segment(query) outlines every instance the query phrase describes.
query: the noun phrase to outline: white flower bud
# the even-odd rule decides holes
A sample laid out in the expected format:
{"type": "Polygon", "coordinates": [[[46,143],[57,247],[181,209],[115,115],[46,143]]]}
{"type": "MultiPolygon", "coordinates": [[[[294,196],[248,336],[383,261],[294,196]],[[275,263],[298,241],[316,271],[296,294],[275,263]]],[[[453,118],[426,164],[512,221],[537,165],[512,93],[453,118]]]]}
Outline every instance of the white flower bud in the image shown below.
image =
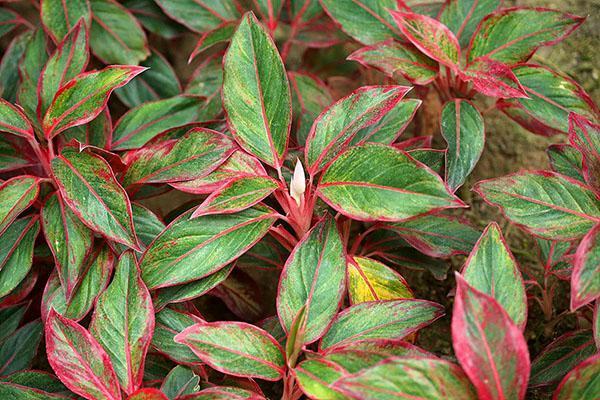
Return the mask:
{"type": "Polygon", "coordinates": [[[299,206],[301,204],[301,200],[305,192],[306,188],[306,179],[304,170],[302,164],[298,158],[297,161],[292,178],[290,184],[290,195],[296,202],[299,206]]]}

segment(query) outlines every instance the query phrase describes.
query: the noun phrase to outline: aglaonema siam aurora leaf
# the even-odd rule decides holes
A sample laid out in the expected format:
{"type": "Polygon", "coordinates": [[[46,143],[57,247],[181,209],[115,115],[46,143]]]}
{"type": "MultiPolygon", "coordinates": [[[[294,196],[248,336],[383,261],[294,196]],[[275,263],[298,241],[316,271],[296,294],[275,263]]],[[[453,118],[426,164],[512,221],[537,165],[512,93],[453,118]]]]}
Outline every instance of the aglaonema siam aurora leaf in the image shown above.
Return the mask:
{"type": "Polygon", "coordinates": [[[386,221],[400,221],[440,209],[462,207],[464,203],[450,193],[440,178],[424,165],[416,161],[404,152],[389,146],[370,144],[363,144],[349,149],[337,157],[323,173],[317,189],[318,195],[327,203],[341,213],[354,219],[369,221],[375,220],[386,221]]]}
{"type": "Polygon", "coordinates": [[[277,169],[281,166],[286,152],[291,123],[291,93],[285,69],[274,42],[252,13],[246,13],[231,40],[230,45],[223,61],[223,106],[226,112],[228,125],[236,141],[246,150],[277,169]]]}
{"type": "Polygon", "coordinates": [[[586,234],[596,223],[600,222],[600,204],[592,191],[578,181],[552,172],[544,171],[529,171],[483,181],[476,184],[474,190],[489,203],[500,207],[508,219],[534,234],[546,239],[563,240],[580,238],[586,234]]]}
{"type": "Polygon", "coordinates": [[[352,257],[347,264],[348,293],[351,304],[356,304],[369,301],[384,300],[391,300],[405,298],[413,298],[414,296],[412,292],[404,278],[394,270],[379,262],[365,257],[352,257]]]}
{"type": "Polygon", "coordinates": [[[598,224],[584,236],[582,240],[578,246],[575,254],[573,271],[571,277],[571,310],[575,310],[580,307],[600,297],[600,224],[598,224]]]}
{"type": "Polygon", "coordinates": [[[37,352],[43,333],[43,326],[40,320],[38,319],[26,324],[14,332],[3,341],[0,347],[0,374],[4,376],[30,367],[37,352]]]}
{"type": "Polygon", "coordinates": [[[595,354],[578,365],[562,380],[553,397],[553,400],[588,399],[598,398],[600,395],[600,354],[595,354]]]}
{"type": "Polygon", "coordinates": [[[23,57],[29,42],[33,40],[34,34],[29,30],[14,38],[6,49],[0,63],[0,96],[5,100],[9,102],[15,102],[18,86],[20,80],[18,67],[19,61],[23,57]]]}
{"type": "Polygon", "coordinates": [[[582,170],[586,181],[597,193],[600,193],[600,125],[595,124],[588,120],[577,114],[571,113],[569,116],[569,139],[574,148],[580,151],[583,158],[583,166],[582,170]]]}
{"type": "Polygon", "coordinates": [[[477,109],[473,104],[465,100],[457,99],[446,104],[442,110],[441,117],[441,132],[448,145],[445,155],[445,178],[447,184],[452,191],[455,191],[464,183],[466,179],[473,170],[483,151],[485,140],[484,123],[483,118],[477,109]]]}
{"type": "Polygon", "coordinates": [[[258,378],[272,381],[276,381],[282,378],[285,370],[284,352],[278,342],[265,331],[252,325],[239,322],[201,322],[192,326],[175,336],[175,342],[187,345],[201,360],[213,368],[224,373],[236,376],[258,378]]]}
{"type": "Polygon", "coordinates": [[[600,300],[598,300],[595,305],[593,319],[594,319],[593,326],[593,334],[597,349],[599,349],[600,351],[600,300]]]}
{"type": "Polygon", "coordinates": [[[236,30],[237,24],[236,22],[225,22],[213,30],[203,33],[189,57],[188,62],[190,62],[203,52],[212,47],[220,43],[228,42],[231,38],[236,30]]]}
{"type": "Polygon", "coordinates": [[[161,392],[163,392],[168,399],[173,400],[181,396],[194,393],[199,386],[200,377],[194,373],[190,368],[179,365],[174,367],[165,378],[160,388],[161,392]]]}
{"type": "Polygon", "coordinates": [[[481,57],[486,57],[510,65],[527,61],[536,50],[541,46],[554,44],[565,38],[583,23],[584,18],[569,14],[564,14],[558,11],[541,8],[522,8],[516,7],[497,11],[486,16],[478,26],[470,42],[467,61],[471,62],[481,57]]]}
{"type": "Polygon", "coordinates": [[[43,117],[59,89],[67,82],[74,78],[85,70],[89,59],[89,41],[87,29],[83,20],[80,20],[58,45],[57,49],[48,60],[41,73],[37,87],[38,95],[37,114],[39,118],[43,117]]]}
{"type": "Polygon", "coordinates": [[[27,24],[26,20],[11,9],[2,7],[0,10],[0,38],[9,33],[20,25],[25,25],[27,24]]]}
{"type": "Polygon", "coordinates": [[[334,220],[330,217],[326,217],[311,229],[298,243],[287,260],[280,276],[276,303],[278,316],[283,328],[288,332],[301,309],[305,308],[306,322],[303,338],[304,344],[312,343],[323,335],[336,314],[343,296],[345,273],[345,253],[341,239],[334,220]]]}
{"type": "Polygon", "coordinates": [[[18,70],[20,78],[20,83],[16,94],[17,102],[30,120],[36,128],[39,126],[38,116],[36,111],[38,100],[37,88],[40,75],[48,59],[48,54],[47,50],[48,42],[45,34],[42,29],[38,29],[28,42],[23,55],[18,66],[18,70]]]}
{"type": "Polygon", "coordinates": [[[522,277],[517,263],[506,242],[498,225],[493,222],[488,225],[473,249],[465,263],[462,273],[465,281],[473,288],[494,298],[504,309],[516,325],[523,329],[527,320],[527,299],[522,277]]]}
{"type": "Polygon", "coordinates": [[[6,231],[6,230],[21,213],[29,208],[37,199],[40,189],[40,179],[33,176],[26,175],[14,177],[4,182],[0,185],[0,235],[6,231]]]}
{"type": "Polygon", "coordinates": [[[319,346],[320,350],[325,350],[367,339],[403,339],[439,318],[443,315],[443,307],[439,304],[424,300],[410,299],[399,299],[401,300],[376,301],[360,303],[345,309],[337,315],[327,332],[323,337],[319,346]]]}
{"type": "Polygon", "coordinates": [[[42,0],[40,3],[40,12],[43,25],[46,31],[55,43],[60,43],[71,29],[72,29],[82,17],[89,29],[91,18],[91,10],[89,0],[42,0]]]}
{"type": "Polygon", "coordinates": [[[126,187],[134,184],[155,183],[165,183],[191,180],[204,177],[220,166],[235,150],[233,142],[226,136],[218,132],[202,128],[195,128],[180,138],[156,142],[129,153],[125,157],[125,161],[128,166],[122,181],[126,187]]]}
{"type": "Polygon", "coordinates": [[[93,234],[64,203],[60,195],[54,194],[46,200],[41,213],[41,223],[46,241],[54,257],[56,267],[66,299],[70,300],[74,290],[85,273],[84,266],[85,259],[92,249],[93,241],[93,234]]]}
{"type": "Polygon", "coordinates": [[[526,90],[510,67],[500,62],[485,57],[481,57],[471,63],[463,70],[459,71],[459,76],[467,82],[472,82],[475,89],[486,96],[500,98],[528,98],[526,90]]]}
{"type": "Polygon", "coordinates": [[[483,18],[497,9],[502,4],[503,0],[451,0],[444,3],[442,10],[439,15],[440,22],[448,27],[456,36],[462,48],[466,48],[474,33],[478,25],[483,18]]]}
{"type": "Polygon", "coordinates": [[[57,377],[73,392],[89,400],[103,399],[112,400],[122,400],[117,378],[111,364],[109,356],[88,331],[74,321],[70,320],[51,310],[46,322],[45,335],[48,360],[57,377]]]}
{"type": "Polygon", "coordinates": [[[12,223],[0,237],[0,298],[10,294],[27,276],[32,266],[33,258],[34,244],[40,229],[39,218],[36,216],[27,216],[12,223]]]}
{"type": "Polygon", "coordinates": [[[131,206],[129,199],[125,191],[118,182],[108,163],[101,157],[89,151],[78,152],[75,148],[69,147],[64,150],[61,155],[52,160],[52,171],[60,191],[61,196],[67,206],[91,229],[104,235],[110,239],[134,249],[140,249],[133,225],[131,206]]]}
{"type": "Polygon", "coordinates": [[[129,396],[126,400],[170,400],[166,396],[161,390],[153,388],[143,388],[136,391],[129,396]]]}
{"type": "Polygon", "coordinates": [[[526,341],[519,327],[513,323],[510,317],[499,303],[493,298],[471,287],[463,277],[456,273],[457,289],[452,318],[452,337],[455,353],[463,369],[475,387],[479,397],[486,399],[524,399],[530,372],[530,365],[529,354],[526,341]]]}
{"type": "Polygon", "coordinates": [[[431,82],[437,77],[439,70],[438,64],[433,60],[426,56],[413,46],[409,44],[390,39],[383,42],[377,43],[370,46],[364,47],[352,53],[347,59],[356,61],[367,67],[371,67],[381,71],[391,78],[403,77],[413,84],[418,85],[426,85],[431,82]]]}
{"type": "Polygon", "coordinates": [[[183,214],[166,228],[147,249],[140,262],[142,277],[150,290],[192,282],[207,276],[219,270],[249,249],[253,245],[266,234],[276,218],[275,212],[267,207],[258,205],[235,214],[219,215],[207,215],[190,220],[191,211],[183,214]]]}
{"type": "Polygon", "coordinates": [[[89,328],[92,335],[108,354],[122,389],[129,394],[135,392],[142,385],[145,358],[154,330],[154,311],[150,294],[141,279],[136,259],[133,251],[129,250],[122,254],[117,263],[112,283],[108,287],[98,298],[89,328]]]}
{"type": "Polygon", "coordinates": [[[6,132],[26,138],[34,138],[34,131],[31,123],[25,115],[22,110],[11,104],[7,101],[3,99],[0,99],[0,132],[6,132]]]}
{"type": "Polygon", "coordinates": [[[192,365],[200,363],[200,359],[194,354],[188,346],[175,342],[174,337],[181,332],[197,323],[202,322],[197,316],[168,308],[165,308],[156,314],[156,323],[151,345],[154,350],[174,361],[179,364],[188,365],[192,365]]]}
{"type": "Polygon", "coordinates": [[[568,144],[552,144],[546,150],[552,170],[558,173],[569,177],[584,183],[585,181],[583,174],[583,156],[577,148],[568,144]]]}
{"type": "Polygon", "coordinates": [[[12,334],[18,328],[21,323],[26,311],[29,307],[30,303],[26,303],[22,304],[10,305],[0,308],[0,343],[4,342],[6,338],[12,334]]]}
{"type": "Polygon", "coordinates": [[[456,37],[449,28],[438,21],[427,16],[408,12],[396,12],[392,11],[391,14],[402,33],[411,43],[427,56],[448,67],[453,68],[457,68],[460,60],[460,46],[456,37]]]}
{"type": "Polygon", "coordinates": [[[533,64],[521,64],[512,69],[528,97],[519,99],[505,99],[498,102],[497,107],[509,117],[531,132],[545,136],[563,133],[569,133],[569,113],[574,112],[591,119],[597,118],[600,114],[598,108],[583,88],[570,78],[546,67],[533,64]]]}
{"type": "Polygon", "coordinates": [[[314,175],[330,163],[333,158],[347,147],[359,131],[380,121],[404,96],[410,89],[409,87],[397,86],[364,86],[331,105],[320,114],[315,121],[308,135],[305,148],[305,158],[309,174],[314,175]]]}
{"type": "Polygon", "coordinates": [[[164,12],[176,21],[184,25],[193,31],[200,33],[214,29],[224,22],[237,20],[240,16],[235,0],[211,0],[200,2],[193,0],[157,0],[156,3],[161,7],[164,12]]]}
{"type": "Polygon", "coordinates": [[[100,114],[106,105],[110,94],[113,90],[124,85],[135,76],[144,71],[145,67],[125,66],[110,66],[98,71],[92,71],[78,75],[60,88],[44,116],[42,124],[46,138],[52,138],[68,128],[84,124],[91,121],[100,114]]]}

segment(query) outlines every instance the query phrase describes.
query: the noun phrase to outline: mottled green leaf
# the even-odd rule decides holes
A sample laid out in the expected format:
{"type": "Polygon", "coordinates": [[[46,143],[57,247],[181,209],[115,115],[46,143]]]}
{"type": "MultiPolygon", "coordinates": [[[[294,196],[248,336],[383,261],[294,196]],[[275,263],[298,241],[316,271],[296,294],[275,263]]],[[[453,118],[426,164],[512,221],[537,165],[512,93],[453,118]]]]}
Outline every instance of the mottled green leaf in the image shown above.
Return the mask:
{"type": "Polygon", "coordinates": [[[150,295],[140,276],[135,256],[131,250],[122,254],[116,266],[112,282],[108,287],[98,298],[89,328],[92,335],[108,354],[115,372],[123,390],[130,395],[141,386],[143,374],[145,357],[154,331],[154,311],[150,295]]]}
{"type": "Polygon", "coordinates": [[[129,9],[142,25],[148,31],[158,35],[167,39],[172,39],[180,35],[185,32],[185,28],[166,16],[164,13],[154,0],[126,0],[121,3],[129,9]]]}
{"type": "Polygon", "coordinates": [[[464,265],[463,274],[465,281],[474,288],[494,298],[504,309],[516,325],[523,329],[527,320],[527,299],[522,277],[517,263],[506,242],[498,225],[493,221],[487,227],[473,249],[464,265]]]}
{"type": "Polygon", "coordinates": [[[465,183],[466,179],[475,167],[483,151],[485,141],[484,126],[484,122],[483,118],[475,106],[468,100],[457,99],[446,104],[442,110],[441,119],[441,132],[448,145],[445,156],[445,180],[451,190],[455,191],[465,183]]]}
{"type": "Polygon", "coordinates": [[[296,140],[299,146],[304,146],[312,125],[314,121],[322,111],[326,107],[334,101],[325,83],[317,77],[307,73],[295,72],[289,72],[288,75],[292,91],[292,98],[294,121],[294,126],[293,130],[296,134],[296,140]]]}
{"type": "Polygon", "coordinates": [[[399,221],[440,209],[462,207],[463,203],[457,198],[450,194],[441,179],[425,166],[417,162],[404,152],[389,146],[367,144],[354,147],[339,155],[323,174],[316,191],[321,198],[336,210],[349,217],[360,220],[372,220],[399,221]]]}
{"type": "Polygon", "coordinates": [[[577,114],[573,113],[569,115],[569,140],[574,147],[581,152],[582,158],[582,170],[585,180],[597,194],[600,194],[600,125],[596,124],[584,118],[577,114]]]}
{"type": "Polygon", "coordinates": [[[377,301],[361,303],[347,308],[338,314],[320,343],[321,350],[337,347],[365,339],[402,339],[410,335],[439,318],[443,315],[443,307],[439,304],[424,300],[410,299],[401,299],[399,300],[377,301]]]}
{"type": "Polygon", "coordinates": [[[200,2],[193,0],[156,0],[156,2],[163,10],[168,15],[176,21],[184,25],[193,31],[201,33],[217,28],[220,24],[224,22],[237,20],[240,16],[235,0],[204,0],[200,2]]]}
{"type": "Polygon", "coordinates": [[[21,322],[29,306],[29,303],[22,304],[12,305],[0,308],[0,343],[4,342],[8,336],[10,336],[17,329],[21,322]]]}
{"type": "Polygon", "coordinates": [[[17,92],[17,102],[25,114],[36,128],[39,128],[39,120],[37,111],[38,99],[38,85],[41,73],[48,59],[48,49],[47,36],[43,29],[38,28],[27,43],[25,50],[18,67],[20,82],[17,92]]]}
{"type": "Polygon", "coordinates": [[[551,166],[552,170],[558,173],[582,182],[586,182],[583,176],[583,154],[574,147],[568,144],[554,144],[550,146],[546,150],[551,166]]]}
{"type": "Polygon", "coordinates": [[[467,47],[477,27],[481,20],[501,5],[502,0],[452,0],[445,2],[439,18],[440,22],[447,26],[456,36],[462,48],[467,47]]]}
{"type": "Polygon", "coordinates": [[[99,156],[87,151],[79,152],[73,148],[66,148],[61,155],[52,160],[52,170],[63,200],[80,219],[91,229],[104,235],[110,239],[128,246],[134,249],[140,249],[133,225],[131,206],[129,199],[125,191],[117,181],[112,170],[107,162],[99,156]]]}
{"type": "Polygon", "coordinates": [[[352,305],[364,302],[380,300],[392,300],[404,298],[414,298],[413,294],[404,278],[394,270],[381,263],[371,259],[363,257],[354,257],[347,263],[348,294],[352,305]]]}
{"type": "Polygon", "coordinates": [[[575,367],[561,382],[553,397],[554,400],[593,399],[600,397],[600,353],[590,357],[575,367]]]}
{"type": "Polygon", "coordinates": [[[282,326],[286,331],[290,330],[292,323],[301,309],[305,307],[306,323],[303,340],[304,344],[311,343],[321,337],[335,316],[342,298],[344,289],[345,259],[345,253],[339,232],[333,219],[328,217],[312,228],[295,247],[288,259],[281,274],[276,302],[278,315],[282,326]]]}
{"type": "Polygon", "coordinates": [[[580,238],[588,232],[594,224],[600,222],[600,205],[593,192],[579,182],[553,172],[541,171],[530,171],[479,182],[473,189],[489,203],[500,207],[508,219],[542,238],[560,240],[580,238]]]}
{"type": "Polygon", "coordinates": [[[187,328],[201,321],[198,317],[168,308],[166,308],[156,314],[155,319],[156,323],[151,345],[153,349],[179,364],[191,365],[190,364],[200,363],[200,359],[185,345],[177,343],[173,340],[175,336],[187,328]]]}
{"type": "Polygon", "coordinates": [[[92,15],[92,22],[90,32],[90,45],[94,54],[106,64],[118,64],[137,65],[150,55],[146,36],[141,26],[135,17],[119,3],[113,0],[90,0],[92,15]]]}
{"type": "Polygon", "coordinates": [[[246,13],[232,38],[231,43],[223,61],[224,70],[223,85],[223,103],[227,116],[228,125],[234,137],[243,148],[273,167],[277,168],[281,166],[286,152],[291,122],[291,94],[285,69],[274,42],[252,13],[246,13]]]}
{"type": "Polygon", "coordinates": [[[9,133],[26,138],[34,138],[34,130],[31,123],[21,110],[4,99],[0,99],[0,131],[9,133]]]}
{"type": "Polygon", "coordinates": [[[29,30],[15,37],[10,43],[8,47],[4,50],[0,64],[0,97],[9,102],[15,103],[18,85],[20,81],[19,70],[19,62],[22,58],[28,45],[35,34],[29,30]]]}
{"type": "Polygon", "coordinates": [[[11,291],[17,287],[19,283],[25,279],[31,268],[33,259],[33,251],[36,238],[39,232],[40,226],[37,216],[28,216],[13,222],[0,237],[0,297],[8,295],[11,291]]]}
{"type": "Polygon", "coordinates": [[[177,343],[185,344],[204,362],[213,368],[225,373],[237,376],[258,378],[273,381],[277,381],[283,377],[285,370],[285,363],[282,347],[266,331],[249,324],[238,322],[200,322],[186,329],[174,338],[177,343]]]}
{"type": "Polygon", "coordinates": [[[600,224],[598,224],[584,236],[577,248],[573,264],[573,271],[571,277],[571,310],[574,310],[600,297],[600,224]]]}
{"type": "Polygon", "coordinates": [[[6,375],[26,369],[31,366],[33,360],[37,353],[38,349],[43,333],[43,326],[40,320],[38,319],[24,325],[9,336],[2,344],[0,348],[0,375],[6,375]]]}
{"type": "Polygon", "coordinates": [[[199,391],[200,387],[199,383],[200,377],[194,373],[190,368],[179,365],[172,369],[163,382],[160,389],[170,400],[174,400],[179,397],[199,391]]]}
{"type": "Polygon", "coordinates": [[[238,23],[232,22],[225,22],[213,30],[206,32],[201,36],[189,57],[188,62],[190,62],[203,52],[215,45],[222,43],[229,42],[235,31],[238,23]]]}
{"type": "Polygon", "coordinates": [[[91,18],[91,12],[90,5],[88,0],[41,0],[40,5],[41,20],[46,30],[56,44],[61,42],[67,34],[77,23],[82,18],[89,29],[91,18]]]}
{"type": "Polygon", "coordinates": [[[26,20],[14,11],[10,9],[2,7],[0,10],[0,38],[7,34],[20,25],[27,24],[26,20]]]}
{"type": "Polygon", "coordinates": [[[40,179],[36,177],[28,175],[23,175],[12,178],[4,182],[0,186],[0,236],[20,214],[31,206],[37,199],[40,189],[40,179]]]}
{"type": "Polygon", "coordinates": [[[205,101],[200,112],[198,119],[202,121],[212,120],[220,117],[223,112],[221,93],[221,89],[223,80],[223,73],[222,58],[213,56],[208,58],[198,67],[192,76],[185,89],[185,93],[204,97],[205,101]]]}
{"type": "Polygon", "coordinates": [[[265,235],[275,220],[274,211],[264,206],[257,206],[235,214],[221,215],[208,215],[193,219],[189,219],[191,212],[185,213],[170,224],[156,239],[145,252],[140,262],[143,278],[149,289],[154,289],[188,283],[205,277],[217,271],[238,257],[265,235]]]}

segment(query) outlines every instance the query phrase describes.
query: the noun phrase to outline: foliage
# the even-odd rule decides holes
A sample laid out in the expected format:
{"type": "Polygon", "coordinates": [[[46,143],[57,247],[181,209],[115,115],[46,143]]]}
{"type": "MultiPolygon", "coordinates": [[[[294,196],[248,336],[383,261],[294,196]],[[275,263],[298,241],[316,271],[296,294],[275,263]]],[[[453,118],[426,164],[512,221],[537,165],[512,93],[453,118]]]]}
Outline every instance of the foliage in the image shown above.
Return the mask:
{"type": "Polygon", "coordinates": [[[503,8],[501,0],[396,1],[392,0],[42,0],[34,6],[14,1],[0,7],[0,35],[7,43],[0,67],[0,399],[261,399],[265,398],[362,399],[522,399],[541,390],[557,399],[598,399],[600,388],[600,109],[574,80],[532,58],[539,48],[565,40],[585,19],[550,8],[503,8]],[[485,148],[486,114],[495,109],[534,134],[565,139],[547,149],[551,170],[523,171],[474,183],[469,179],[485,148]],[[500,208],[507,221],[534,236],[539,244],[541,277],[520,266],[500,225],[491,221],[482,232],[464,217],[470,201],[467,187],[492,206],[500,208]],[[530,315],[541,312],[550,331],[564,316],[576,316],[577,329],[559,336],[540,351],[534,351],[525,332],[530,315]],[[451,319],[453,354],[445,354],[419,335],[442,318],[451,319]],[[414,273],[433,275],[442,292],[451,283],[452,310],[428,298],[429,289],[413,284],[414,273]],[[558,314],[556,292],[563,280],[570,283],[570,309],[558,314]],[[428,130],[422,119],[435,114],[439,127],[428,130]]]}

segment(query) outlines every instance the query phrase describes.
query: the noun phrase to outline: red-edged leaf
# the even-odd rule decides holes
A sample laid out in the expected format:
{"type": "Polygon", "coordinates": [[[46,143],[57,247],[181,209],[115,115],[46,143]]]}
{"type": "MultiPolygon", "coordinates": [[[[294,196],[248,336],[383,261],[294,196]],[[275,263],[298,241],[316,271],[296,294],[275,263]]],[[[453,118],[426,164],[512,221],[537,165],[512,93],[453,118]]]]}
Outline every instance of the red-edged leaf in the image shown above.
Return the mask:
{"type": "Polygon", "coordinates": [[[91,121],[100,114],[108,102],[109,96],[113,90],[124,85],[137,75],[144,71],[146,67],[128,66],[108,66],[102,70],[82,73],[66,83],[56,94],[43,119],[43,128],[46,138],[52,138],[61,132],[69,128],[87,123],[91,121]]]}
{"type": "Polygon", "coordinates": [[[200,54],[216,44],[227,42],[230,40],[237,26],[237,22],[224,22],[213,30],[203,33],[189,57],[187,62],[190,63],[200,54]]]}
{"type": "Polygon", "coordinates": [[[447,27],[438,21],[428,16],[412,13],[390,11],[397,25],[408,40],[427,56],[449,67],[454,68],[458,66],[460,59],[460,46],[456,37],[447,27]]]}
{"type": "Polygon", "coordinates": [[[464,71],[459,71],[460,78],[466,81],[472,82],[476,90],[487,96],[501,98],[528,98],[527,93],[512,70],[506,64],[490,59],[487,57],[482,57],[469,64],[464,71]]]}
{"type": "Polygon", "coordinates": [[[175,342],[185,344],[203,361],[213,368],[224,373],[242,377],[253,377],[273,381],[277,381],[283,377],[285,370],[283,351],[278,342],[265,331],[250,324],[239,322],[201,322],[186,329],[174,337],[175,342]]]}
{"type": "Polygon", "coordinates": [[[583,156],[579,150],[569,144],[553,144],[548,147],[546,151],[551,165],[552,170],[558,173],[572,178],[581,182],[585,182],[585,178],[583,176],[583,156]]]}
{"type": "Polygon", "coordinates": [[[0,235],[5,232],[10,225],[21,213],[35,203],[40,190],[40,178],[27,175],[12,178],[4,182],[0,186],[0,235]]]}
{"type": "Polygon", "coordinates": [[[164,393],[157,389],[153,388],[144,388],[138,390],[130,395],[126,400],[170,400],[164,393]]]}
{"type": "Polygon", "coordinates": [[[553,400],[572,400],[579,399],[584,400],[600,398],[600,353],[590,357],[578,365],[562,380],[553,397],[553,400]]]}
{"type": "Polygon", "coordinates": [[[440,22],[446,25],[456,36],[459,41],[462,48],[466,48],[470,41],[476,28],[482,19],[501,5],[504,0],[450,0],[445,1],[438,18],[440,22]]]}
{"type": "Polygon", "coordinates": [[[461,365],[475,387],[480,399],[524,399],[530,372],[530,360],[526,341],[519,327],[513,323],[509,316],[495,299],[471,287],[460,275],[456,273],[457,289],[452,320],[452,336],[455,353],[461,365]]]}
{"type": "Polygon", "coordinates": [[[575,254],[574,266],[571,278],[571,310],[575,310],[580,307],[592,301],[600,296],[600,223],[587,233],[580,243],[575,254]]]}
{"type": "Polygon", "coordinates": [[[121,400],[121,395],[117,378],[111,365],[109,356],[88,331],[74,321],[65,318],[52,309],[46,321],[45,333],[48,361],[59,379],[73,392],[89,400],[105,399],[110,400],[121,400]]]}
{"type": "Polygon", "coordinates": [[[91,229],[104,235],[110,239],[138,250],[139,246],[133,224],[131,204],[126,192],[118,182],[108,163],[101,157],[89,151],[78,152],[75,148],[66,148],[61,155],[52,160],[52,171],[62,197],[74,213],[91,229]]]}
{"type": "Polygon", "coordinates": [[[391,78],[403,77],[413,84],[418,85],[426,85],[431,82],[437,77],[439,70],[439,66],[435,61],[424,55],[416,48],[409,44],[389,39],[389,40],[359,49],[346,58],[350,60],[356,61],[367,67],[374,68],[381,71],[391,78]]]}
{"type": "Polygon", "coordinates": [[[579,115],[572,113],[569,116],[569,139],[572,145],[580,151],[583,157],[583,174],[587,182],[596,192],[600,194],[600,125],[593,123],[579,115]]]}
{"type": "Polygon", "coordinates": [[[240,16],[235,0],[205,0],[201,1],[193,0],[155,0],[159,7],[171,18],[195,32],[202,33],[214,29],[224,22],[238,20],[240,16]]]}
{"type": "Polygon", "coordinates": [[[150,344],[154,329],[154,311],[150,295],[140,276],[139,269],[134,253],[126,250],[121,256],[117,264],[112,282],[104,292],[98,298],[89,328],[91,333],[108,354],[122,388],[126,393],[130,394],[140,387],[142,383],[146,353],[150,344]]]}
{"type": "Polygon", "coordinates": [[[68,33],[77,23],[82,17],[89,29],[91,18],[91,10],[89,0],[41,0],[40,5],[40,16],[45,30],[55,43],[60,43],[68,33]]]}
{"type": "Polygon", "coordinates": [[[35,134],[31,123],[21,110],[0,97],[0,132],[7,132],[19,136],[27,138],[33,138],[35,134]]]}
{"type": "Polygon", "coordinates": [[[32,266],[33,259],[34,245],[40,228],[39,223],[39,219],[37,215],[30,215],[17,220],[12,223],[0,237],[0,298],[9,294],[14,290],[18,289],[19,284],[27,277],[32,266]]]}

